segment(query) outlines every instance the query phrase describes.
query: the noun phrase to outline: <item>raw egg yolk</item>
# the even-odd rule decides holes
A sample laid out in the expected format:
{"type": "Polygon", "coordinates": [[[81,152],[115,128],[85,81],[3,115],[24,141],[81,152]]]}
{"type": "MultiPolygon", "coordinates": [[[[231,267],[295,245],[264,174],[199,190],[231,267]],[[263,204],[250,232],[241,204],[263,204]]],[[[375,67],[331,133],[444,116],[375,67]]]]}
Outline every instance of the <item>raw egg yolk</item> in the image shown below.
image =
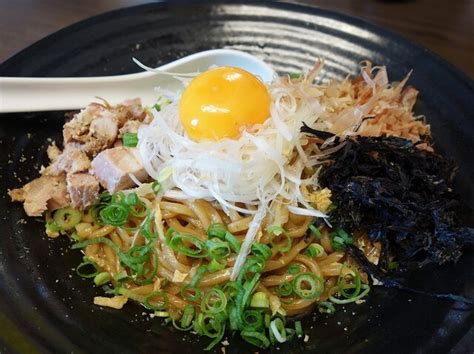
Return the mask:
{"type": "Polygon", "coordinates": [[[179,108],[180,119],[189,137],[195,141],[212,140],[216,141],[225,138],[238,138],[243,128],[264,122],[269,116],[271,98],[265,85],[256,77],[247,71],[233,67],[219,67],[202,73],[191,81],[181,97],[179,108]]]}

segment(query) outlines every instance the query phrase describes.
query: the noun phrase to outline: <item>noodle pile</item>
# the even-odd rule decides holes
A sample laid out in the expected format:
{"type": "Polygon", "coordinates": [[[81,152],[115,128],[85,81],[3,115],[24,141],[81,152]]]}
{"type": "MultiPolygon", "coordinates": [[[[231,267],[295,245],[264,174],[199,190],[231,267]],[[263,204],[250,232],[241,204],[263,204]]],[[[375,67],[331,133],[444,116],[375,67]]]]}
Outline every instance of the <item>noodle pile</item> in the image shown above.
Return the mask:
{"type": "MultiPolygon", "coordinates": [[[[218,223],[226,226],[228,231],[232,232],[238,240],[242,241],[251,221],[251,217],[244,217],[235,212],[229,217],[220,209],[208,202],[201,200],[190,202],[164,200],[153,205],[151,210],[154,214],[153,231],[159,235],[154,245],[158,255],[159,268],[152,282],[146,285],[136,285],[131,280],[122,284],[135,297],[144,297],[156,291],[164,291],[168,296],[171,307],[168,312],[176,312],[185,308],[190,302],[180,295],[181,286],[189,283],[199,267],[209,262],[205,260],[196,261],[189,257],[175,253],[164,241],[166,232],[172,229],[184,234],[192,235],[205,242],[208,238],[207,231],[212,224],[218,223]]],[[[318,299],[304,300],[288,297],[288,303],[280,303],[274,310],[282,309],[289,315],[296,315],[305,311],[316,302],[326,300],[330,289],[335,283],[342,270],[344,253],[333,250],[328,231],[323,229],[320,240],[305,241],[305,236],[311,221],[309,217],[295,215],[287,212],[287,220],[282,226],[291,242],[290,248],[283,253],[276,251],[280,243],[287,243],[287,239],[271,247],[272,233],[265,231],[265,222],[259,232],[259,242],[273,248],[272,255],[267,261],[257,290],[262,291],[272,297],[278,297],[278,285],[284,282],[293,280],[295,276],[287,273],[289,265],[296,264],[300,266],[302,272],[312,272],[324,281],[324,292],[318,299]],[[311,243],[320,245],[320,253],[314,258],[305,257],[305,251],[311,243]]],[[[130,224],[119,228],[109,225],[101,227],[93,223],[89,214],[85,214],[78,227],[78,236],[84,240],[91,240],[101,237],[106,237],[116,244],[125,253],[132,247],[144,245],[146,241],[144,236],[133,231],[125,231],[126,227],[143,224],[144,218],[132,218],[130,224]]],[[[115,252],[107,244],[97,243],[84,246],[84,255],[114,278],[125,270],[115,252]]],[[[213,287],[225,285],[229,281],[231,270],[237,254],[233,253],[227,259],[227,263],[224,269],[203,276],[199,283],[199,288],[205,292],[213,287]]],[[[152,199],[148,202],[153,203],[152,199]]]]}

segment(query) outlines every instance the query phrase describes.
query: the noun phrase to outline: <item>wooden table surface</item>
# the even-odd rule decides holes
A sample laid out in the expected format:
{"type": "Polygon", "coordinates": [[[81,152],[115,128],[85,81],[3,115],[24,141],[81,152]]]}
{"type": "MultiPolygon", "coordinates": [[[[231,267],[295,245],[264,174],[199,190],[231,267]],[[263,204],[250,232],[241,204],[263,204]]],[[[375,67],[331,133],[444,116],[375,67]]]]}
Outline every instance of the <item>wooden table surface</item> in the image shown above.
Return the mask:
{"type": "MultiPolygon", "coordinates": [[[[474,78],[474,0],[339,0],[306,0],[300,2],[331,9],[368,20],[399,33],[412,40],[431,49],[474,78]]],[[[135,5],[150,2],[145,0],[0,0],[0,63],[27,46],[49,34],[73,23],[97,14],[117,8],[135,5]]]]}

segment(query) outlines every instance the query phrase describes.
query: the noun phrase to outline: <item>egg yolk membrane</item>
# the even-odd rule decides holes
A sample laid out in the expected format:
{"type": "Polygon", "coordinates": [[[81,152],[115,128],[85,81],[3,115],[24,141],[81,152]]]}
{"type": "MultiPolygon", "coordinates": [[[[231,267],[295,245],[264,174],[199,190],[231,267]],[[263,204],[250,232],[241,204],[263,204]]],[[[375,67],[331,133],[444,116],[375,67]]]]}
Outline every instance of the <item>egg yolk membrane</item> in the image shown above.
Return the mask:
{"type": "Polygon", "coordinates": [[[181,121],[189,137],[196,141],[211,140],[215,141],[225,138],[238,138],[244,128],[263,123],[270,115],[270,106],[271,98],[265,85],[256,77],[245,70],[233,67],[219,67],[205,72],[193,79],[183,93],[179,105],[179,112],[181,121]]]}

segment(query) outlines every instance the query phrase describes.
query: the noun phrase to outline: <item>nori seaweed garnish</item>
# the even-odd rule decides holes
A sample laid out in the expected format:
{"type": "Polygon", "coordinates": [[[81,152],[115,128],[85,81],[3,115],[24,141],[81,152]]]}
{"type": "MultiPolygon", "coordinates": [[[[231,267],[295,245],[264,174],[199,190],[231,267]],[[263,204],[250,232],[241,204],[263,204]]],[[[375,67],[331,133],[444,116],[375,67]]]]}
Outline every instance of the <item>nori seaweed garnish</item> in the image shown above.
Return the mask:
{"type": "MultiPolygon", "coordinates": [[[[411,141],[396,137],[353,137],[347,139],[344,147],[330,156],[331,160],[318,177],[320,185],[329,188],[338,207],[330,212],[330,223],[351,231],[359,230],[366,231],[369,239],[374,242],[379,241],[382,245],[380,259],[377,266],[371,264],[359,249],[354,246],[347,247],[347,251],[365,270],[369,274],[382,281],[385,286],[427,294],[427,293],[405,287],[397,280],[393,278],[393,272],[388,265],[395,260],[399,266],[396,272],[400,274],[403,270],[420,268],[430,264],[441,264],[458,261],[464,247],[474,245],[474,229],[461,225],[461,216],[464,210],[452,188],[453,180],[456,170],[455,166],[452,162],[433,152],[420,149],[411,141]]],[[[467,299],[452,294],[428,294],[432,296],[448,298],[469,303],[467,299]]]]}
{"type": "Polygon", "coordinates": [[[452,182],[456,169],[452,162],[435,153],[419,149],[411,141],[395,137],[359,137],[347,139],[345,146],[331,156],[332,162],[322,170],[319,180],[322,187],[328,187],[332,192],[338,207],[330,213],[330,222],[349,230],[366,230],[370,241],[381,241],[382,247],[379,268],[384,272],[389,272],[388,265],[392,259],[396,260],[402,269],[419,268],[431,263],[442,264],[451,261],[457,261],[462,254],[461,249],[466,245],[474,245],[474,229],[460,226],[461,204],[452,189],[452,182]]]}

